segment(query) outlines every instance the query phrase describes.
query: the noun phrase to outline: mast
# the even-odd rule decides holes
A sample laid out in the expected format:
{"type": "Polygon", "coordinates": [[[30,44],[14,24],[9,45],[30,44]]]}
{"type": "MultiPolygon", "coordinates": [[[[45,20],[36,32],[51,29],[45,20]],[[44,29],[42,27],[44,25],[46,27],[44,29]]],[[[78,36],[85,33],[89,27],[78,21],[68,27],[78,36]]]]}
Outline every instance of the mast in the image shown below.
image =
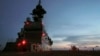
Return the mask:
{"type": "Polygon", "coordinates": [[[39,0],[39,3],[37,4],[41,5],[41,0],[39,0]]]}
{"type": "Polygon", "coordinates": [[[41,0],[39,0],[37,5],[35,9],[34,8],[31,14],[33,18],[34,21],[37,22],[42,22],[42,17],[43,19],[44,14],[46,14],[46,12],[42,6],[41,4],[41,0]]]}

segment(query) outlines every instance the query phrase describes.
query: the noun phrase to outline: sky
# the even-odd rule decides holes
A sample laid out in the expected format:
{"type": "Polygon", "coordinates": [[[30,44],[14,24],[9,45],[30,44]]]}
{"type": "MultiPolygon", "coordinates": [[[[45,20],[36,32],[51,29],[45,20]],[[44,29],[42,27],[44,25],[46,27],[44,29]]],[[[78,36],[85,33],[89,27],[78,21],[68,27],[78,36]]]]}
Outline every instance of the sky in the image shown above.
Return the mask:
{"type": "MultiPolygon", "coordinates": [[[[80,48],[89,47],[89,48],[91,47],[100,46],[100,14],[100,0],[42,0],[42,4],[43,8],[47,11],[47,14],[44,15],[43,22],[45,26],[45,28],[48,34],[53,41],[54,43],[52,47],[56,49],[58,48],[59,49],[68,48],[72,45],[75,45],[80,48]]],[[[18,38],[17,34],[21,29],[22,28],[27,17],[33,17],[30,14],[37,4],[38,2],[38,0],[0,0],[0,39],[1,49],[5,46],[6,42],[12,42],[16,41],[17,36],[18,38]]]]}

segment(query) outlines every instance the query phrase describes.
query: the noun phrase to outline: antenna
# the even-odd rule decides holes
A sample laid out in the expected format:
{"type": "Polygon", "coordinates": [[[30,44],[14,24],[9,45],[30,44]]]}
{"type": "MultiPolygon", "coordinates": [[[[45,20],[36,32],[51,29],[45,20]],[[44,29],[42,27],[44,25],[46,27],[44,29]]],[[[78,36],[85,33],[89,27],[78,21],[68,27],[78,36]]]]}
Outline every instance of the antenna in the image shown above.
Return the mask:
{"type": "Polygon", "coordinates": [[[39,0],[39,6],[41,4],[41,0],[39,0]]]}

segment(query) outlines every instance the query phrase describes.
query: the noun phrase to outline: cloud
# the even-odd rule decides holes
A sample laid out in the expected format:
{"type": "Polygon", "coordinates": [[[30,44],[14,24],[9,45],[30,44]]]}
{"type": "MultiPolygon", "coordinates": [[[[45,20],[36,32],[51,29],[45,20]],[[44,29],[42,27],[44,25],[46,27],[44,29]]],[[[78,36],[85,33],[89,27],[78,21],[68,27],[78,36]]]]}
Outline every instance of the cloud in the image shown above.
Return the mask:
{"type": "Polygon", "coordinates": [[[87,46],[89,47],[92,46],[90,47],[95,46],[100,46],[100,35],[96,34],[97,35],[86,35],[74,36],[70,36],[63,40],[64,41],[68,41],[74,43],[78,43],[75,45],[80,46],[87,46]]]}
{"type": "Polygon", "coordinates": [[[54,42],[54,45],[53,43],[52,48],[61,48],[68,47],[68,49],[71,45],[75,45],[77,43],[74,43],[66,41],[67,42],[63,41],[58,41],[60,42],[54,42]]]}
{"type": "Polygon", "coordinates": [[[93,35],[78,35],[68,36],[63,40],[66,41],[77,41],[82,40],[80,41],[84,40],[85,42],[85,40],[89,41],[96,40],[100,40],[100,34],[95,34],[93,35]]]}
{"type": "Polygon", "coordinates": [[[65,38],[67,35],[68,34],[64,35],[66,34],[56,34],[51,37],[58,38],[65,38]]]}
{"type": "MultiPolygon", "coordinates": [[[[91,47],[91,48],[96,46],[100,46],[100,34],[90,34],[90,35],[67,35],[65,34],[65,35],[63,34],[63,35],[61,34],[61,35],[59,34],[59,35],[55,35],[52,37],[53,38],[53,42],[54,42],[53,47],[58,47],[59,48],[61,47],[62,48],[66,47],[66,48],[69,48],[71,45],[76,45],[77,47],[82,48],[84,49],[84,47],[91,47]]],[[[85,49],[86,49],[86,48],[85,49]]]]}
{"type": "Polygon", "coordinates": [[[67,38],[62,41],[65,41],[76,42],[79,40],[80,36],[67,36],[69,37],[65,37],[67,38]]]}
{"type": "Polygon", "coordinates": [[[70,35],[72,36],[68,35],[64,35],[60,34],[59,35],[55,35],[51,38],[55,41],[54,42],[66,41],[65,42],[67,41],[75,43],[81,43],[91,41],[89,42],[93,41],[91,42],[96,41],[100,41],[100,34],[88,35],[70,35]]]}

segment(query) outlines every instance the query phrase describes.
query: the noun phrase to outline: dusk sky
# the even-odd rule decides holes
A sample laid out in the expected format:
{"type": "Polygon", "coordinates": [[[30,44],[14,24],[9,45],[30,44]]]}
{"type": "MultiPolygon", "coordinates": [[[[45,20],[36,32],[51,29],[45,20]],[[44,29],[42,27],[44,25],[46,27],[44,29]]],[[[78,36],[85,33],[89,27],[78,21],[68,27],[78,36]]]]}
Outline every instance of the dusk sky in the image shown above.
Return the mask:
{"type": "MultiPolygon", "coordinates": [[[[54,43],[52,47],[55,48],[65,48],[63,47],[69,48],[69,46],[74,45],[81,47],[89,47],[100,46],[100,0],[42,0],[42,4],[43,8],[48,12],[44,16],[43,22],[45,26],[45,28],[48,34],[53,41],[54,43]]],[[[0,48],[4,47],[7,41],[8,42],[14,42],[18,36],[17,35],[17,34],[21,29],[22,28],[27,17],[31,17],[31,15],[30,14],[37,4],[38,2],[38,0],[0,0],[0,43],[2,46],[0,48]]]]}

